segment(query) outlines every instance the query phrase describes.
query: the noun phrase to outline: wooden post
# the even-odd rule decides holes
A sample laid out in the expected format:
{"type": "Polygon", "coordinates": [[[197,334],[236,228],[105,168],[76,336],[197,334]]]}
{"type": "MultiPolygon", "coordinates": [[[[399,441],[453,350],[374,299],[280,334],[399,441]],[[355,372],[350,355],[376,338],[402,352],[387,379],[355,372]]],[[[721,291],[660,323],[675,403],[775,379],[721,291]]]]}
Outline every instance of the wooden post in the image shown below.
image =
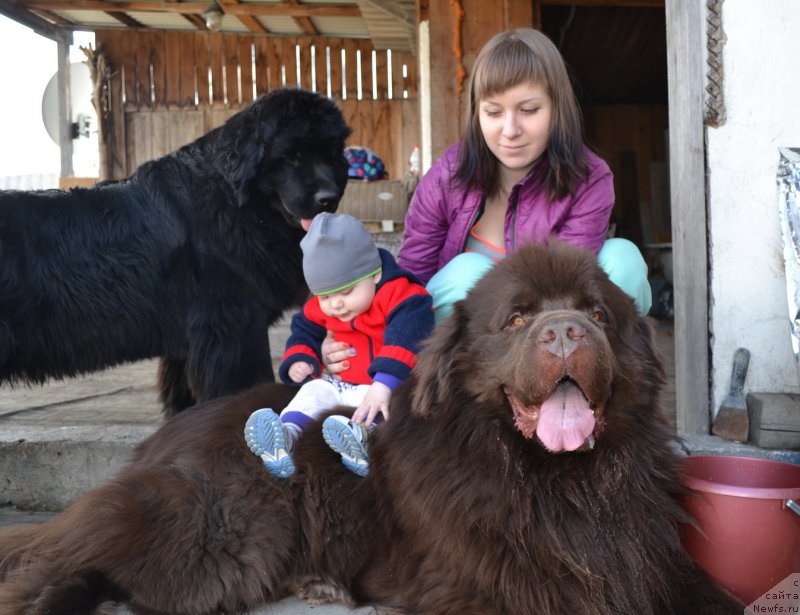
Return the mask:
{"type": "MultiPolygon", "coordinates": [[[[106,111],[107,104],[106,95],[106,88],[109,84],[110,74],[106,56],[99,46],[95,49],[90,46],[80,48],[86,57],[86,62],[89,68],[92,82],[92,104],[95,110],[98,122],[97,129],[98,136],[99,166],[98,174],[101,181],[110,179],[109,170],[109,154],[107,130],[108,117],[106,111]]],[[[119,37],[113,37],[120,41],[119,37]]]]}
{"type": "Polygon", "coordinates": [[[58,67],[59,142],[61,158],[61,178],[70,177],[74,175],[73,164],[72,112],[71,105],[71,87],[70,83],[71,75],[69,57],[69,48],[72,42],[72,36],[71,32],[64,31],[57,41],[58,67]]]}
{"type": "MultiPolygon", "coordinates": [[[[476,56],[483,44],[495,34],[503,30],[533,25],[533,9],[531,4],[517,0],[504,0],[501,5],[483,0],[427,0],[430,37],[430,101],[431,153],[434,160],[450,145],[460,139],[469,76],[476,56]],[[463,79],[459,77],[460,69],[464,71],[463,79]]],[[[425,68],[425,60],[420,53],[419,58],[421,71],[425,68]]],[[[425,151],[423,147],[423,171],[425,167],[425,151]]],[[[428,119],[423,117],[423,127],[428,119]]],[[[421,101],[425,97],[421,91],[421,101]]]]}
{"type": "Polygon", "coordinates": [[[710,421],[709,380],[707,228],[705,184],[705,163],[703,117],[703,36],[704,18],[699,0],[684,2],[666,2],[666,22],[668,70],[670,175],[674,282],[677,430],[680,435],[708,434],[710,421]]]}

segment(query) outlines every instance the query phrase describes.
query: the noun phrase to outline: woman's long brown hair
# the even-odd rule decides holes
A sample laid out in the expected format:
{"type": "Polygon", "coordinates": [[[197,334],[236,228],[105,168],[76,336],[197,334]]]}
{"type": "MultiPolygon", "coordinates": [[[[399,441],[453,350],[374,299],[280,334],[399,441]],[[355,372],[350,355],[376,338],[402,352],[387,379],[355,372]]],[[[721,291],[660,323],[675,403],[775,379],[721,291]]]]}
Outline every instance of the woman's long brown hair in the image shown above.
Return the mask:
{"type": "Polygon", "coordinates": [[[548,146],[545,155],[548,165],[546,183],[549,200],[561,198],[573,192],[578,184],[587,175],[587,163],[584,150],[582,117],[563,58],[557,48],[547,36],[537,30],[526,28],[499,33],[486,43],[476,59],[469,83],[465,131],[454,178],[458,184],[471,188],[478,187],[485,196],[493,196],[499,189],[499,163],[487,146],[480,127],[479,106],[481,100],[523,83],[532,82],[545,88],[552,101],[553,108],[548,146]]]}

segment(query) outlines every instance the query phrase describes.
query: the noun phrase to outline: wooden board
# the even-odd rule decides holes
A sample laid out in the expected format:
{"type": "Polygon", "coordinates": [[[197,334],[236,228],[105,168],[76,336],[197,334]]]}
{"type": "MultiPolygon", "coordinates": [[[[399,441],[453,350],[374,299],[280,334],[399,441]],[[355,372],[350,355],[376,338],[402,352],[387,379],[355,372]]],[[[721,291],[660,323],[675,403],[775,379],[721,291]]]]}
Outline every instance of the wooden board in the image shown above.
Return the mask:
{"type": "Polygon", "coordinates": [[[710,420],[708,309],[708,292],[707,225],[705,201],[705,187],[703,77],[703,16],[700,3],[690,2],[686,3],[666,2],[670,128],[669,135],[672,221],[673,269],[675,296],[675,337],[677,428],[679,434],[709,434],[710,420]]]}
{"type": "Polygon", "coordinates": [[[239,52],[238,37],[235,36],[225,35],[222,39],[224,59],[225,104],[229,106],[239,106],[241,103],[241,97],[239,75],[239,52]]]}
{"type": "Polygon", "coordinates": [[[166,47],[167,33],[162,31],[155,31],[150,33],[151,39],[150,55],[152,82],[152,89],[154,106],[159,106],[170,103],[167,98],[167,73],[168,59],[166,53],[166,47]]]}
{"type": "MultiPolygon", "coordinates": [[[[166,107],[171,108],[180,107],[182,98],[182,86],[181,82],[183,62],[193,63],[192,55],[187,58],[182,58],[182,53],[179,36],[174,35],[164,36],[164,65],[165,79],[163,101],[166,107]]],[[[193,93],[194,87],[194,83],[192,82],[191,88],[193,93]]]]}
{"type": "Polygon", "coordinates": [[[749,439],[751,443],[764,448],[795,449],[800,449],[800,395],[783,393],[747,393],[746,402],[749,419],[749,439]]]}
{"type": "Polygon", "coordinates": [[[383,180],[368,182],[357,180],[349,180],[337,212],[350,214],[365,223],[373,223],[374,230],[379,230],[379,226],[388,224],[392,226],[383,226],[384,232],[393,232],[399,229],[403,223],[410,199],[410,195],[401,180],[383,180]]]}
{"type": "Polygon", "coordinates": [[[181,33],[179,45],[180,83],[180,93],[177,102],[178,107],[192,107],[195,105],[197,84],[196,77],[195,48],[195,38],[192,33],[181,33]]]}
{"type": "Polygon", "coordinates": [[[208,37],[209,60],[210,70],[210,88],[213,95],[210,99],[210,103],[214,105],[220,105],[224,104],[224,87],[223,73],[224,53],[222,41],[222,35],[215,33],[210,33],[208,37]]]}
{"type": "Polygon", "coordinates": [[[209,42],[207,33],[202,33],[194,36],[194,58],[196,69],[197,84],[196,88],[199,106],[204,107],[208,105],[211,101],[209,87],[209,42]]]}
{"type": "Polygon", "coordinates": [[[253,73],[253,47],[254,41],[253,37],[246,36],[244,37],[238,37],[238,51],[240,74],[241,101],[243,105],[251,103],[254,99],[254,93],[253,93],[255,77],[253,73]]]}

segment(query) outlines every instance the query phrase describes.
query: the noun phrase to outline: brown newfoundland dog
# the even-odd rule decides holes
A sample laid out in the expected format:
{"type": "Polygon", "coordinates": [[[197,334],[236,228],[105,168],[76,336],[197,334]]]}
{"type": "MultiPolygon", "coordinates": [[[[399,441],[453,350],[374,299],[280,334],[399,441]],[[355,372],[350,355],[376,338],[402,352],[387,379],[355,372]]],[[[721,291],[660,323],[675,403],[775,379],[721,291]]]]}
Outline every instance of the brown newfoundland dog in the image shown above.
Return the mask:
{"type": "Polygon", "coordinates": [[[679,527],[686,519],[680,503],[679,459],[657,401],[664,377],[647,323],[636,315],[631,301],[609,281],[590,254],[563,244],[524,247],[493,269],[435,332],[411,380],[394,396],[391,418],[375,433],[370,474],[364,480],[346,471],[315,428],[302,439],[296,451],[297,472],[288,482],[272,478],[243,444],[243,424],[251,411],[262,406],[282,407],[292,392],[274,383],[207,403],[175,417],[144,442],[118,477],[84,496],[55,519],[41,525],[13,528],[0,535],[0,609],[4,615],[27,614],[73,615],[91,613],[107,600],[125,601],[134,612],[148,615],[233,613],[276,600],[293,591],[316,600],[337,599],[376,606],[380,613],[455,615],[741,613],[741,607],[695,566],[680,544],[679,527]]]}

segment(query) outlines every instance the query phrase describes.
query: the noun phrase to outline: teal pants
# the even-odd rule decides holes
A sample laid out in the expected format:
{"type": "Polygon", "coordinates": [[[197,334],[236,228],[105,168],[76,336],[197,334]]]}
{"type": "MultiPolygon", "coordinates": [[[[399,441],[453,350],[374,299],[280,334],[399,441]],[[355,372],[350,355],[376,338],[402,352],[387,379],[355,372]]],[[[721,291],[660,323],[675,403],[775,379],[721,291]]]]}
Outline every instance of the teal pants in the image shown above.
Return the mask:
{"type": "MultiPolygon", "coordinates": [[[[612,281],[634,300],[637,310],[642,314],[647,314],[651,308],[652,298],[651,288],[647,276],[647,266],[638,248],[630,241],[620,238],[612,238],[605,241],[598,256],[598,262],[612,281]]],[[[433,276],[426,287],[432,297],[436,323],[450,315],[453,303],[464,298],[470,289],[494,264],[489,258],[477,253],[469,252],[458,255],[433,276]]]]}

